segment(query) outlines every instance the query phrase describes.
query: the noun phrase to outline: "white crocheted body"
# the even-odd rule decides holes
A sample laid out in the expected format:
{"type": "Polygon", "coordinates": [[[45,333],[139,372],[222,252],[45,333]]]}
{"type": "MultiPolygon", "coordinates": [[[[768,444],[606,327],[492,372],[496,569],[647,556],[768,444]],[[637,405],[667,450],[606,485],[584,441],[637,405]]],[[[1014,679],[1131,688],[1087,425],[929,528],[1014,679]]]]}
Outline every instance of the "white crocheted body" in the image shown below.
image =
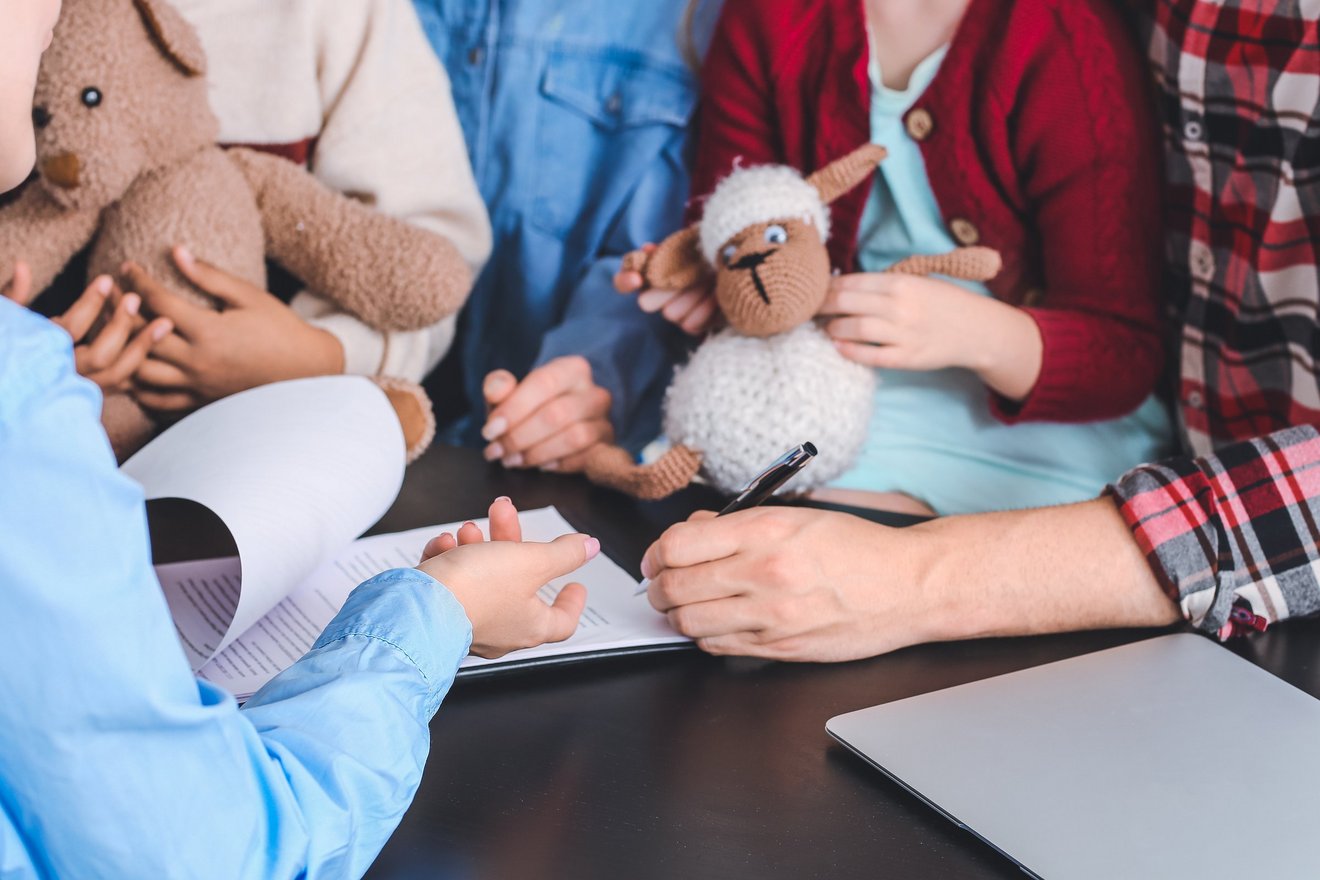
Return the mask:
{"type": "Polygon", "coordinates": [[[819,456],[784,488],[799,493],[828,483],[848,469],[859,451],[870,421],[875,385],[874,371],[842,358],[822,330],[810,323],[770,338],[750,338],[727,329],[704,342],[675,376],[666,396],[665,431],[669,438],[703,454],[702,473],[718,488],[729,493],[737,492],[778,456],[799,443],[810,441],[818,447],[819,456]]]}

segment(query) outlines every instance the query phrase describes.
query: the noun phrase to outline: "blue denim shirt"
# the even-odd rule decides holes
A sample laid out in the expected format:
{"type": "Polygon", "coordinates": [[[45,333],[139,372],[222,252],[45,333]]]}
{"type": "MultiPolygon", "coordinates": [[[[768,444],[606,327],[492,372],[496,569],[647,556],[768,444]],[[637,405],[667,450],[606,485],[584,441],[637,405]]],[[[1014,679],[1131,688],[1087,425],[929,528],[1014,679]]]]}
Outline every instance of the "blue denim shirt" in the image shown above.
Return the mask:
{"type": "Polygon", "coordinates": [[[52,324],[0,296],[0,624],[0,878],[57,877],[338,878],[362,875],[398,823],[416,790],[428,751],[428,725],[468,648],[471,628],[453,594],[416,569],[386,572],[358,587],[309,653],[239,708],[228,694],[192,675],[152,568],[141,488],[119,473],[99,421],[101,398],[95,387],[75,374],[69,337],[52,324]]]}
{"type": "MultiPolygon", "coordinates": [[[[697,99],[697,79],[684,60],[678,39],[686,0],[579,0],[413,0],[427,34],[449,73],[458,113],[481,192],[490,210],[495,250],[461,318],[458,343],[466,395],[477,412],[445,438],[476,445],[484,408],[480,382],[491,369],[505,368],[519,376],[556,357],[578,353],[590,360],[595,381],[613,394],[612,420],[622,442],[636,450],[658,434],[660,401],[681,339],[658,317],[643,314],[632,297],[619,296],[611,285],[622,254],[679,229],[688,192],[688,127],[697,99]]],[[[697,44],[706,44],[720,3],[706,2],[696,17],[697,44]]]]}

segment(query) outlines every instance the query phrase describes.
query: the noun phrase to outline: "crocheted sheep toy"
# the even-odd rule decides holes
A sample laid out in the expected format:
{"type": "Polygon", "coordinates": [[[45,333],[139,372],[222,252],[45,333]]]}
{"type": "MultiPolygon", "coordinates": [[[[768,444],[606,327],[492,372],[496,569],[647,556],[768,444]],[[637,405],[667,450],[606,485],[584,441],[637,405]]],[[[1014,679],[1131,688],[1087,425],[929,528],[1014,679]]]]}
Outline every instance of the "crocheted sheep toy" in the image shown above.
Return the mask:
{"type": "MultiPolygon", "coordinates": [[[[31,265],[34,290],[44,289],[73,257],[91,241],[90,273],[119,277],[122,263],[133,259],[178,295],[218,308],[179,272],[169,257],[173,245],[185,244],[200,258],[265,289],[267,255],[350,314],[381,331],[417,329],[431,324],[460,308],[470,287],[470,269],[450,241],[368,208],[325,187],[301,167],[273,155],[217,147],[218,123],[208,103],[205,55],[197,34],[166,0],[67,0],[40,70],[33,116],[37,131],[38,178],[0,212],[0,289],[12,281],[16,259],[31,265]]],[[[158,423],[127,395],[113,395],[106,400],[104,422],[121,459],[156,433],[158,423]]],[[[380,380],[401,418],[412,458],[424,449],[435,429],[429,403],[418,386],[398,380],[380,380]]]]}
{"type": "MultiPolygon", "coordinates": [[[[716,300],[730,326],[702,343],[675,376],[665,399],[664,431],[674,445],[656,462],[639,466],[623,448],[600,445],[590,452],[586,468],[589,479],[645,499],[663,498],[691,483],[699,474],[725,493],[736,493],[788,447],[809,440],[820,454],[790,485],[795,492],[826,485],[847,470],[859,451],[869,425],[876,371],[843,358],[828,337],[812,320],[828,294],[831,270],[826,244],[830,229],[829,204],[870,177],[887,151],[870,143],[807,177],[784,165],[736,168],[706,201],[702,223],[674,234],[653,251],[637,251],[625,258],[624,269],[640,272],[649,288],[680,289],[714,278],[716,300]]],[[[1001,266],[999,254],[987,248],[961,248],[945,255],[909,257],[888,270],[910,274],[935,274],[982,281],[995,277],[1001,266]]]]}

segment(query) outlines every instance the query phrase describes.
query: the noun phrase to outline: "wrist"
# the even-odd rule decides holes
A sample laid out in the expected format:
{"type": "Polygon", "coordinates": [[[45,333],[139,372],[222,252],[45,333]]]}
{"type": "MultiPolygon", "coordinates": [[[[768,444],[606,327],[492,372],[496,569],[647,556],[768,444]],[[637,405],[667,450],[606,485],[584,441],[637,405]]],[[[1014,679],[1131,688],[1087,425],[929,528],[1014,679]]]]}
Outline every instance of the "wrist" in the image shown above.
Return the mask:
{"type": "Polygon", "coordinates": [[[1028,397],[1039,379],[1043,358],[1043,344],[1038,325],[1028,312],[994,299],[985,299],[986,311],[977,325],[976,345],[970,346],[967,366],[993,391],[1013,401],[1021,402],[1028,397]]]}
{"type": "Polygon", "coordinates": [[[312,336],[314,356],[312,362],[316,371],[315,375],[339,375],[344,373],[346,363],[344,346],[338,337],[326,329],[309,325],[313,331],[312,336]]]}

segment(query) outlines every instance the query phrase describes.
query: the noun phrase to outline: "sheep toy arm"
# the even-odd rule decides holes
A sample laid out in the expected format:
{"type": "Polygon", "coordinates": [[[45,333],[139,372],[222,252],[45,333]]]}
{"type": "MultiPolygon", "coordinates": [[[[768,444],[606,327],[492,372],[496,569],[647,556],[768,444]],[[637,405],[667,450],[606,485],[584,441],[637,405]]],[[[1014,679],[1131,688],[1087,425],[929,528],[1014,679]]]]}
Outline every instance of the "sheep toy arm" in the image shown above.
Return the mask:
{"type": "Polygon", "coordinates": [[[99,211],[64,209],[53,203],[38,186],[30,185],[15,201],[0,209],[0,291],[4,291],[13,280],[15,262],[20,260],[28,264],[32,272],[32,289],[37,292],[43,291],[69,262],[95,235],[99,221],[99,211]]]}
{"type": "Polygon", "coordinates": [[[267,253],[314,290],[368,325],[385,331],[405,331],[427,327],[460,309],[471,287],[471,272],[458,250],[446,238],[383,214],[331,190],[301,168],[281,158],[237,148],[229,153],[250,183],[263,219],[267,253]]]}
{"type": "Polygon", "coordinates": [[[631,252],[624,257],[621,269],[626,272],[637,272],[643,277],[646,287],[665,290],[682,290],[714,279],[713,271],[704,260],[700,248],[700,227],[694,226],[679,231],[669,236],[657,246],[631,252]]]}

